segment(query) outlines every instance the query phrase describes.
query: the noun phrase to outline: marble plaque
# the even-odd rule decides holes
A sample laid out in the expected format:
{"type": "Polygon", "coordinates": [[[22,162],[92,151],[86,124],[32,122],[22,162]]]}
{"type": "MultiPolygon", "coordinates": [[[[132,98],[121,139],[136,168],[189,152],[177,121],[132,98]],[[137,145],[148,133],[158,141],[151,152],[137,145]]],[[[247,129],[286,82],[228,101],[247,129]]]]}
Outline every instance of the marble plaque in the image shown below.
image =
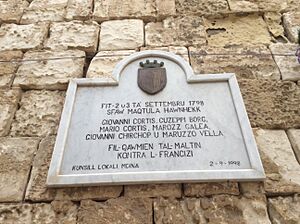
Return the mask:
{"type": "Polygon", "coordinates": [[[47,180],[47,185],[51,187],[110,184],[162,183],[167,182],[189,182],[235,180],[262,180],[265,176],[259,155],[237,82],[234,74],[194,74],[189,64],[180,57],[168,52],[156,51],[142,51],[134,54],[119,62],[112,74],[99,79],[76,79],[71,81],[69,85],[47,180]],[[163,65],[164,71],[160,73],[166,75],[163,80],[165,85],[157,84],[151,78],[138,86],[138,74],[147,75],[152,73],[141,71],[141,62],[145,63],[148,59],[150,63],[156,60],[163,65]]]}

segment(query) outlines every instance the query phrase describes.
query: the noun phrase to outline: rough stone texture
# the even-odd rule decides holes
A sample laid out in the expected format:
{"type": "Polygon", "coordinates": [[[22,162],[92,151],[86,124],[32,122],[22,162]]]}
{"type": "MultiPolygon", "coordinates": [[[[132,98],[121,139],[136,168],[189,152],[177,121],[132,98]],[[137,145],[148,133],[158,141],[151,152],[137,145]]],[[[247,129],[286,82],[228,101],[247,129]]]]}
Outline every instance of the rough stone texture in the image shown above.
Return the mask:
{"type": "Polygon", "coordinates": [[[19,89],[9,89],[11,90],[5,89],[0,89],[0,136],[6,136],[9,132],[15,113],[17,109],[19,99],[21,94],[19,89]]]}
{"type": "Polygon", "coordinates": [[[66,18],[69,20],[76,19],[85,20],[91,17],[92,13],[93,4],[93,0],[69,0],[68,3],[67,7],[67,11],[66,18]]]}
{"type": "Polygon", "coordinates": [[[29,9],[25,10],[20,23],[23,24],[29,24],[39,22],[55,22],[64,21],[64,19],[66,12],[64,8],[42,8],[38,9],[32,8],[27,8],[29,9]]]}
{"type": "Polygon", "coordinates": [[[287,7],[287,0],[240,0],[228,0],[229,6],[232,11],[237,12],[251,12],[276,11],[274,12],[285,10],[287,7]]]}
{"type": "MultiPolygon", "coordinates": [[[[21,201],[24,193],[33,157],[38,145],[39,141],[38,139],[30,138],[0,138],[0,202],[4,202],[21,201]]],[[[1,220],[1,211],[0,213],[0,222],[1,220]]]]}
{"type": "Polygon", "coordinates": [[[296,224],[300,223],[300,196],[296,195],[295,196],[294,198],[290,197],[282,198],[284,197],[273,198],[269,199],[269,212],[272,223],[277,224],[285,223],[288,224],[296,224]]]}
{"type": "Polygon", "coordinates": [[[289,39],[293,42],[298,42],[298,30],[300,30],[300,13],[299,11],[297,12],[289,12],[284,14],[283,17],[283,22],[285,29],[286,32],[289,39]]]}
{"type": "Polygon", "coordinates": [[[157,50],[166,51],[176,54],[180,56],[184,59],[185,59],[188,64],[190,60],[189,61],[189,56],[188,49],[186,47],[174,46],[169,46],[167,47],[143,47],[142,46],[141,51],[144,50],[157,50]]]}
{"type": "Polygon", "coordinates": [[[113,50],[134,49],[140,47],[144,44],[144,29],[143,20],[131,19],[129,20],[121,20],[107,21],[102,23],[101,26],[100,39],[100,43],[99,50],[113,50]]]}
{"type": "Polygon", "coordinates": [[[192,15],[190,14],[199,15],[205,15],[223,13],[228,12],[229,10],[228,4],[226,0],[176,0],[176,10],[178,14],[187,15],[192,15]]]}
{"type": "Polygon", "coordinates": [[[159,18],[163,18],[167,16],[175,15],[176,10],[175,9],[175,0],[134,0],[136,1],[128,0],[95,0],[94,11],[93,15],[95,20],[100,21],[112,19],[133,18],[141,18],[145,20],[153,20],[159,18]]]}
{"type": "Polygon", "coordinates": [[[33,162],[33,166],[25,197],[26,200],[35,201],[42,201],[63,200],[67,200],[78,201],[84,199],[107,200],[105,199],[117,197],[122,193],[123,187],[121,186],[104,186],[94,187],[58,188],[46,188],[46,180],[49,167],[54,146],[55,140],[55,136],[50,136],[43,139],[40,144],[39,148],[33,162]]]}
{"type": "Polygon", "coordinates": [[[78,224],[95,224],[93,223],[102,224],[112,223],[133,224],[152,224],[152,203],[150,199],[134,199],[123,197],[116,199],[111,199],[103,203],[96,202],[88,200],[81,201],[81,203],[78,214],[78,224]]]}
{"type": "Polygon", "coordinates": [[[20,20],[24,10],[29,4],[27,1],[23,0],[6,0],[2,1],[2,0],[0,2],[0,25],[2,22],[11,23],[9,22],[15,23],[19,23],[20,20]]]}
{"type": "Polygon", "coordinates": [[[172,199],[156,199],[154,202],[154,218],[156,224],[165,224],[169,223],[176,224],[187,223],[187,224],[210,223],[236,223],[255,224],[259,223],[264,224],[270,224],[268,217],[266,204],[264,200],[256,199],[238,198],[240,197],[225,195],[218,195],[211,198],[204,198],[200,199],[192,198],[186,198],[180,201],[172,199]]]}
{"type": "Polygon", "coordinates": [[[64,101],[64,97],[65,93],[58,91],[36,91],[34,90],[23,93],[22,98],[20,102],[20,107],[16,113],[15,118],[12,124],[11,133],[12,136],[44,136],[54,134],[56,133],[64,101]]]}
{"type": "Polygon", "coordinates": [[[205,29],[203,23],[203,19],[198,16],[187,16],[183,17],[173,18],[171,17],[166,19],[161,22],[154,22],[148,23],[145,27],[145,32],[146,46],[165,46],[176,45],[180,46],[201,45],[205,45],[206,43],[205,37],[206,37],[205,29]]]}
{"type": "Polygon", "coordinates": [[[204,74],[227,73],[234,73],[240,78],[253,78],[280,79],[280,73],[276,64],[273,59],[270,51],[265,46],[247,47],[230,47],[226,48],[216,47],[204,47],[198,48],[190,47],[189,49],[191,61],[191,64],[195,73],[204,74]]]}
{"type": "Polygon", "coordinates": [[[280,70],[282,77],[283,80],[288,80],[295,81],[300,80],[300,65],[295,56],[295,52],[298,46],[295,44],[283,44],[277,43],[279,44],[271,44],[270,47],[271,51],[274,56],[274,58],[280,70]]]}
{"type": "Polygon", "coordinates": [[[48,25],[44,23],[38,23],[36,24],[23,25],[9,24],[2,24],[0,30],[0,51],[9,50],[25,50],[34,49],[42,47],[43,42],[47,35],[48,31],[48,25]]]}
{"type": "Polygon", "coordinates": [[[23,56],[23,53],[20,51],[2,51],[4,52],[0,52],[0,88],[3,87],[10,87],[13,81],[14,75],[20,63],[19,64],[19,60],[21,60],[23,56]]]}
{"type": "Polygon", "coordinates": [[[300,129],[291,129],[287,131],[288,136],[293,149],[296,157],[300,165],[300,129]]]}
{"type": "Polygon", "coordinates": [[[209,19],[204,19],[206,28],[208,45],[213,46],[223,46],[246,45],[269,44],[271,39],[268,30],[267,26],[262,17],[255,14],[250,14],[252,15],[242,16],[230,15],[223,18],[209,19]]]}
{"type": "Polygon", "coordinates": [[[263,163],[267,178],[265,182],[265,189],[268,194],[281,194],[300,193],[300,166],[296,159],[292,149],[288,138],[286,134],[283,130],[264,130],[260,129],[255,131],[255,134],[257,143],[263,163]]]}
{"type": "Polygon", "coordinates": [[[59,8],[63,8],[67,6],[68,0],[32,0],[30,6],[30,8],[34,8],[38,9],[45,8],[53,8],[57,7],[59,8]]]}
{"type": "Polygon", "coordinates": [[[274,41],[281,40],[285,40],[283,41],[287,42],[287,40],[284,34],[284,29],[281,23],[282,23],[281,19],[282,15],[278,12],[268,12],[264,13],[264,19],[267,24],[269,32],[273,35],[273,36],[274,41]]]}
{"type": "Polygon", "coordinates": [[[76,223],[77,210],[77,206],[73,203],[69,201],[54,201],[50,204],[41,203],[39,204],[0,204],[0,223],[7,224],[35,224],[39,223],[48,224],[53,224],[57,223],[62,224],[71,224],[76,223]]]}
{"type": "Polygon", "coordinates": [[[72,21],[69,22],[52,23],[50,27],[50,37],[45,42],[45,47],[52,49],[77,49],[85,51],[88,53],[92,53],[96,52],[97,48],[99,33],[99,25],[95,22],[87,22],[85,23],[81,21],[72,21]]]}
{"type": "Polygon", "coordinates": [[[239,195],[239,190],[238,183],[236,182],[222,182],[218,183],[192,183],[184,184],[184,195],[190,197],[201,197],[214,195],[223,194],[239,195]]]}
{"type": "Polygon", "coordinates": [[[28,61],[24,61],[19,68],[14,81],[14,85],[20,86],[27,89],[66,89],[68,83],[71,78],[79,78],[83,76],[83,71],[85,60],[85,52],[78,50],[69,50],[65,51],[32,51],[26,52],[23,59],[28,61]]]}
{"type": "Polygon", "coordinates": [[[283,81],[244,79],[239,79],[239,83],[241,91],[247,111],[252,127],[259,127],[269,129],[279,129],[296,128],[300,126],[300,115],[299,117],[300,110],[300,87],[293,82],[283,81]]]}
{"type": "Polygon", "coordinates": [[[251,199],[258,199],[265,200],[265,193],[264,186],[264,182],[241,182],[239,183],[240,189],[240,191],[244,198],[245,197],[251,199]]]}
{"type": "Polygon", "coordinates": [[[148,197],[171,197],[180,198],[181,196],[181,184],[146,184],[144,185],[134,185],[124,186],[124,196],[129,197],[139,198],[139,197],[143,198],[148,197]]]}
{"type": "Polygon", "coordinates": [[[97,53],[97,54],[92,60],[89,66],[86,77],[89,78],[103,78],[112,79],[112,74],[113,70],[117,63],[127,56],[128,56],[135,52],[134,50],[124,50],[122,51],[101,51],[97,53]]]}

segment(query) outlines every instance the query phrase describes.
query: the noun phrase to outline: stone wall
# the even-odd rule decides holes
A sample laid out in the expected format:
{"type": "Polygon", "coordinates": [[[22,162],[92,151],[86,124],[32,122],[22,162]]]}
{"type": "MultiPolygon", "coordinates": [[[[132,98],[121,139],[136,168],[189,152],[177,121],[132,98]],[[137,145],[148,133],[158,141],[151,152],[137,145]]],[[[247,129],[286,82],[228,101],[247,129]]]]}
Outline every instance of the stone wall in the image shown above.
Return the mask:
{"type": "Polygon", "coordinates": [[[93,0],[0,0],[0,223],[80,223],[84,224],[95,223],[191,224],[202,223],[271,223],[275,224],[300,223],[300,67],[294,55],[297,47],[297,31],[300,27],[300,0],[93,0]],[[109,76],[115,64],[129,54],[146,49],[159,49],[176,53],[189,62],[197,73],[213,73],[232,72],[236,73],[266,172],[267,178],[265,182],[241,183],[231,181],[219,183],[189,183],[73,188],[46,189],[45,182],[68,82],[71,78],[109,76]]]}

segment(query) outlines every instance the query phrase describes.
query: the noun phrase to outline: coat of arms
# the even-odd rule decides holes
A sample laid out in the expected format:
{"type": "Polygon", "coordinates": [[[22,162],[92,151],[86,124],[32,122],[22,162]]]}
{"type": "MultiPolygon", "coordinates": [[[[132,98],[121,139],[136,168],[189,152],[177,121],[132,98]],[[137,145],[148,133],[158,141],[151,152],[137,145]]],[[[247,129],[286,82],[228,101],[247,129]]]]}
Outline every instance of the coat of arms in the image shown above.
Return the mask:
{"type": "Polygon", "coordinates": [[[163,68],[164,64],[163,62],[158,63],[156,59],[152,62],[146,59],[146,63],[140,62],[140,66],[143,67],[138,69],[138,86],[145,92],[152,95],[157,93],[164,89],[166,85],[167,81],[166,70],[167,69],[163,68]]]}

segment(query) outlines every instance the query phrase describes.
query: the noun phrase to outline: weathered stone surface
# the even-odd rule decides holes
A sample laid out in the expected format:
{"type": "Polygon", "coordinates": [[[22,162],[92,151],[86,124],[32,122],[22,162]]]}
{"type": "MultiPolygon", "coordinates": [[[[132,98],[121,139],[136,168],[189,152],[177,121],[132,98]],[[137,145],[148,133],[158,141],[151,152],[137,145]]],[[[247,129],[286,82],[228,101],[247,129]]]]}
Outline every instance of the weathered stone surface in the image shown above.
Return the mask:
{"type": "Polygon", "coordinates": [[[67,6],[68,0],[32,0],[30,4],[30,8],[40,9],[43,8],[53,8],[57,7],[59,8],[63,8],[67,6]]]}
{"type": "Polygon", "coordinates": [[[19,99],[21,94],[19,89],[10,89],[12,90],[4,89],[0,89],[0,136],[6,136],[9,132],[15,113],[17,109],[19,99]]]}
{"type": "Polygon", "coordinates": [[[47,35],[48,31],[48,25],[44,23],[39,23],[35,24],[24,25],[8,24],[2,24],[1,28],[0,29],[0,51],[9,50],[23,50],[36,49],[42,47],[43,42],[47,35]]]}
{"type": "Polygon", "coordinates": [[[86,200],[81,201],[81,203],[78,214],[78,224],[92,224],[96,223],[101,224],[113,223],[132,224],[152,224],[152,203],[150,199],[135,199],[122,197],[115,199],[111,199],[103,203],[86,200]]]}
{"type": "Polygon", "coordinates": [[[299,163],[300,163],[300,129],[289,129],[287,132],[290,142],[294,151],[296,157],[299,163]]]}
{"type": "Polygon", "coordinates": [[[240,0],[228,0],[229,6],[232,11],[237,12],[252,12],[269,11],[273,11],[275,12],[285,10],[287,7],[287,0],[240,0]]]}
{"type": "Polygon", "coordinates": [[[77,206],[73,203],[69,201],[54,201],[50,204],[41,203],[37,204],[0,204],[0,222],[7,224],[32,224],[36,223],[51,224],[49,223],[71,224],[76,223],[77,210],[77,206]]]}
{"type": "Polygon", "coordinates": [[[56,133],[64,101],[64,92],[58,91],[36,91],[34,90],[23,93],[19,108],[16,113],[15,118],[12,124],[11,133],[12,136],[44,136],[54,134],[56,133]]]}
{"type": "Polygon", "coordinates": [[[65,13],[66,15],[66,10],[63,8],[43,8],[37,9],[33,8],[29,8],[25,10],[20,23],[23,24],[29,24],[39,22],[55,22],[64,21],[65,13]]]}
{"type": "Polygon", "coordinates": [[[264,130],[260,129],[255,131],[255,135],[257,143],[263,163],[267,178],[265,182],[265,189],[268,194],[288,194],[297,192],[298,194],[300,191],[300,166],[296,159],[285,131],[281,130],[264,130]]]}
{"type": "Polygon", "coordinates": [[[180,198],[181,196],[181,184],[146,184],[144,185],[132,185],[124,186],[124,196],[129,197],[139,198],[139,197],[143,198],[148,197],[171,197],[180,198]]]}
{"type": "MultiPolygon", "coordinates": [[[[0,202],[4,202],[21,201],[24,193],[33,157],[38,145],[39,140],[34,138],[0,138],[0,202]]],[[[1,218],[1,211],[0,216],[1,218]]]]}
{"type": "Polygon", "coordinates": [[[189,61],[189,56],[188,49],[186,47],[174,46],[170,46],[166,47],[143,47],[142,46],[141,51],[144,50],[158,50],[171,52],[180,56],[186,60],[186,62],[188,62],[189,64],[190,59],[189,61]]]}
{"type": "Polygon", "coordinates": [[[205,29],[203,23],[203,18],[196,16],[184,16],[186,17],[170,18],[172,17],[166,19],[161,22],[154,22],[148,23],[145,27],[145,32],[146,46],[165,46],[176,45],[180,46],[181,45],[185,46],[196,45],[205,45],[206,41],[205,37],[206,37],[205,29]]]}
{"type": "Polygon", "coordinates": [[[14,75],[20,63],[19,64],[19,60],[21,60],[23,56],[23,53],[20,51],[3,51],[1,52],[0,53],[0,63],[0,87],[10,87],[10,86],[12,83],[14,75]]]}
{"type": "Polygon", "coordinates": [[[285,29],[286,32],[289,39],[293,42],[298,42],[298,30],[300,30],[300,13],[299,11],[297,12],[289,12],[284,14],[283,17],[283,22],[285,29]]]}
{"type": "Polygon", "coordinates": [[[211,198],[205,198],[201,199],[201,205],[204,211],[204,217],[212,223],[233,223],[240,224],[238,223],[253,224],[272,224],[268,218],[267,208],[265,200],[257,199],[250,199],[243,197],[232,196],[226,195],[219,195],[211,198]]]}
{"type": "Polygon", "coordinates": [[[223,13],[228,12],[229,10],[228,4],[226,0],[176,0],[176,10],[178,14],[189,15],[193,14],[198,15],[205,15],[223,13]]]}
{"type": "Polygon", "coordinates": [[[77,19],[81,19],[79,20],[86,19],[87,19],[91,17],[93,5],[93,0],[69,0],[68,3],[67,7],[67,11],[66,18],[70,20],[77,19]]]}
{"type": "Polygon", "coordinates": [[[239,184],[241,193],[243,197],[250,198],[248,199],[254,198],[261,198],[259,199],[265,200],[265,193],[264,186],[264,182],[240,182],[239,184]]]}
{"type": "Polygon", "coordinates": [[[300,196],[296,195],[295,196],[294,198],[290,197],[282,198],[284,197],[272,198],[268,200],[269,204],[269,212],[272,223],[277,224],[285,223],[288,224],[298,224],[300,221],[300,196]]]}
{"type": "Polygon", "coordinates": [[[121,193],[124,187],[120,186],[106,186],[92,187],[60,188],[46,188],[46,180],[50,162],[54,146],[55,140],[55,136],[51,136],[43,139],[40,144],[39,148],[33,162],[33,166],[25,197],[26,200],[35,201],[42,201],[63,200],[67,200],[78,201],[84,199],[106,200],[106,199],[118,197],[121,193]]]}
{"type": "Polygon", "coordinates": [[[259,127],[269,129],[279,129],[296,128],[300,126],[299,106],[300,104],[300,88],[295,83],[286,81],[261,80],[247,79],[239,79],[239,83],[241,91],[247,111],[252,127],[259,127]]]}
{"type": "Polygon", "coordinates": [[[255,14],[250,14],[252,15],[242,16],[230,15],[223,18],[209,19],[205,19],[205,23],[207,35],[208,45],[213,46],[225,46],[244,45],[248,45],[269,44],[271,39],[267,26],[262,17],[255,14]]]}
{"type": "Polygon", "coordinates": [[[74,20],[76,21],[66,22],[52,23],[50,27],[50,35],[49,39],[47,39],[45,43],[45,47],[52,49],[77,49],[85,51],[88,53],[94,53],[97,49],[98,40],[99,34],[99,25],[95,22],[83,22],[74,20]]]}
{"type": "Polygon", "coordinates": [[[239,190],[238,183],[236,182],[222,182],[218,183],[192,183],[184,184],[184,195],[190,197],[201,197],[214,195],[223,194],[239,195],[239,190]]]}
{"type": "Polygon", "coordinates": [[[281,17],[283,16],[278,12],[267,12],[265,13],[264,14],[264,19],[267,24],[269,32],[272,34],[276,42],[277,38],[279,40],[283,40],[287,42],[287,40],[284,34],[284,29],[281,23],[282,23],[281,17]]]}
{"type": "Polygon", "coordinates": [[[28,61],[24,61],[19,68],[14,81],[14,85],[20,86],[26,89],[66,89],[68,83],[71,78],[79,78],[83,76],[83,71],[85,60],[85,52],[78,50],[54,51],[49,51],[32,51],[26,52],[23,59],[28,61]]]}
{"type": "Polygon", "coordinates": [[[230,47],[226,48],[218,47],[208,47],[204,46],[200,48],[189,47],[191,62],[193,68],[195,73],[203,74],[226,73],[234,73],[240,78],[253,78],[280,79],[280,73],[275,62],[274,61],[271,52],[265,46],[247,47],[230,47]]]}
{"type": "Polygon", "coordinates": [[[270,47],[271,51],[274,56],[274,58],[280,70],[282,77],[283,80],[288,80],[295,81],[300,80],[300,65],[295,56],[295,52],[298,46],[295,44],[283,44],[277,43],[279,44],[271,44],[270,47]]]}
{"type": "Polygon", "coordinates": [[[218,195],[211,198],[204,198],[200,199],[192,198],[186,198],[183,200],[179,201],[172,199],[156,199],[154,202],[154,216],[156,224],[163,224],[167,223],[178,224],[185,223],[189,224],[208,223],[244,223],[255,224],[257,223],[270,224],[268,217],[266,203],[264,200],[256,199],[248,199],[243,197],[239,197],[226,195],[218,195]]]}
{"type": "Polygon", "coordinates": [[[127,56],[128,56],[136,51],[133,50],[125,50],[121,51],[101,51],[97,53],[97,54],[92,60],[88,69],[86,77],[89,78],[103,78],[112,79],[112,72],[117,63],[127,56]]]}
{"type": "Polygon", "coordinates": [[[140,47],[144,44],[144,31],[143,20],[131,19],[129,20],[121,20],[107,21],[102,23],[101,26],[100,39],[100,43],[99,50],[115,50],[130,49],[134,49],[140,47]]]}
{"type": "Polygon", "coordinates": [[[136,1],[128,0],[95,0],[94,7],[94,11],[93,15],[95,20],[100,21],[112,19],[133,18],[141,18],[145,20],[152,20],[156,18],[159,18],[168,16],[175,15],[176,10],[175,9],[175,0],[134,0],[136,1]]]}
{"type": "Polygon", "coordinates": [[[20,20],[23,13],[23,10],[30,4],[25,0],[6,0],[2,1],[2,0],[0,2],[0,24],[3,22],[10,23],[10,22],[14,23],[18,23],[20,20]]]}

